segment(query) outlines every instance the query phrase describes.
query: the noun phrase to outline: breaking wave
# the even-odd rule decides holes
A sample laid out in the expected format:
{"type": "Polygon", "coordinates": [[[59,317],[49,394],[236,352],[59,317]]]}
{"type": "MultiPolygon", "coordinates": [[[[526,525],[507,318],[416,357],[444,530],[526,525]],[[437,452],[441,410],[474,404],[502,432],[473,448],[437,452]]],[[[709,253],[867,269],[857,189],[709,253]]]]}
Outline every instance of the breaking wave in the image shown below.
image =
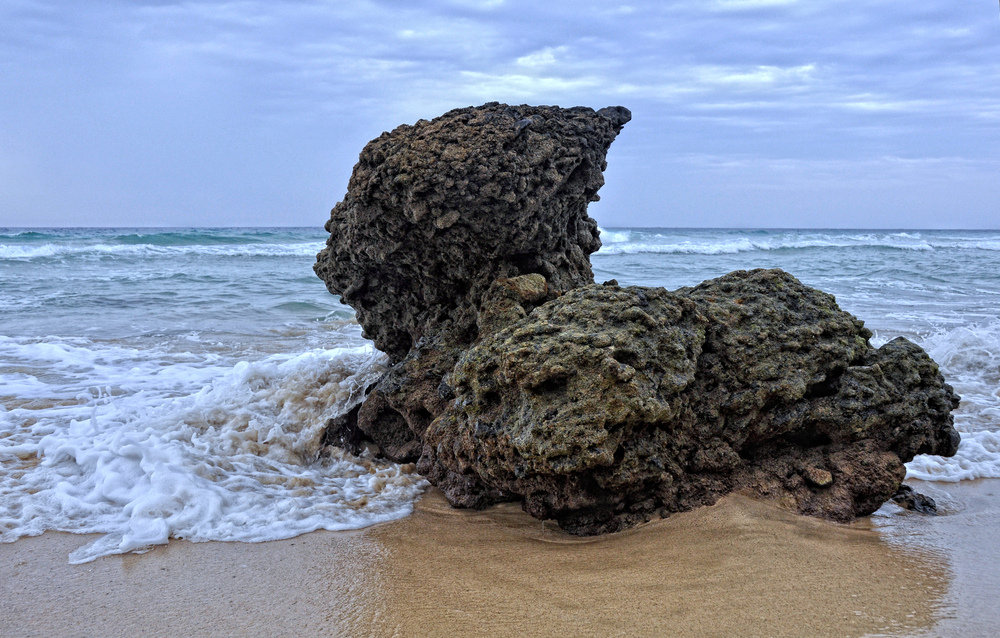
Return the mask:
{"type": "Polygon", "coordinates": [[[1000,250],[1000,235],[977,233],[965,235],[934,232],[868,232],[846,231],[723,231],[709,232],[703,231],[640,229],[608,230],[600,229],[603,246],[596,255],[636,254],[644,253],[721,255],[746,252],[815,249],[874,248],[914,251],[930,251],[941,249],[1000,250]]]}
{"type": "Polygon", "coordinates": [[[21,342],[6,337],[0,344],[12,363],[0,369],[0,393],[7,408],[0,407],[0,499],[6,505],[0,517],[0,539],[6,542],[52,530],[105,535],[70,554],[74,564],[165,543],[170,539],[262,541],[292,537],[309,531],[354,529],[405,516],[427,483],[411,467],[362,458],[321,446],[326,421],[346,411],[362,399],[364,389],[384,372],[385,356],[368,346],[310,351],[227,365],[187,353],[163,354],[151,364],[129,365],[148,354],[84,344],[21,342]],[[109,383],[84,389],[73,396],[84,376],[109,383]],[[44,369],[56,371],[57,379],[34,373],[44,369]]]}
{"type": "Polygon", "coordinates": [[[956,481],[983,478],[1000,478],[1000,320],[986,324],[966,326],[937,331],[923,338],[921,345],[940,366],[947,381],[952,384],[962,399],[959,409],[954,413],[956,428],[963,438],[955,457],[919,456],[907,465],[907,477],[935,481],[956,481]]]}
{"type": "Polygon", "coordinates": [[[87,245],[67,245],[52,243],[37,245],[8,245],[0,243],[0,260],[14,260],[21,261],[48,258],[73,257],[84,258],[99,258],[107,256],[136,256],[206,255],[219,256],[295,256],[312,257],[323,248],[323,244],[318,242],[304,242],[300,243],[246,244],[223,243],[216,245],[173,245],[129,243],[117,244],[100,243],[87,245]]]}

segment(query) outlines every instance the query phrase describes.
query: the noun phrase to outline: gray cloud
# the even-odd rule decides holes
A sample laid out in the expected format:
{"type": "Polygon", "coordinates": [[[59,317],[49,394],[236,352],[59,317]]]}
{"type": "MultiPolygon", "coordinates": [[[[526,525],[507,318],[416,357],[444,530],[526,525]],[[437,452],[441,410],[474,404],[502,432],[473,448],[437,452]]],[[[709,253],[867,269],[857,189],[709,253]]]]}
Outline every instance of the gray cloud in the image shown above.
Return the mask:
{"type": "Polygon", "coordinates": [[[612,148],[607,186],[593,212],[603,224],[776,226],[997,226],[996,188],[992,184],[1000,152],[1000,18],[995,7],[937,0],[850,2],[838,0],[716,0],[617,3],[507,0],[232,2],[53,2],[9,0],[0,9],[0,68],[6,88],[0,94],[0,224],[319,224],[341,193],[362,144],[383,130],[455,107],[491,101],[630,106],[635,117],[612,148]]]}

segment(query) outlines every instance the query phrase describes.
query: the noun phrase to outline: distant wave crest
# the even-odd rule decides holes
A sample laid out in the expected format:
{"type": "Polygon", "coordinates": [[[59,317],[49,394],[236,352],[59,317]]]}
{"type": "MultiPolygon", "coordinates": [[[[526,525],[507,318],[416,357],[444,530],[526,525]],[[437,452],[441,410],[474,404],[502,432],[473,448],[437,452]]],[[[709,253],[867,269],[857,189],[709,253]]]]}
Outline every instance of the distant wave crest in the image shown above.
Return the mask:
{"type": "Polygon", "coordinates": [[[303,243],[241,244],[223,243],[211,245],[199,244],[173,245],[159,245],[144,243],[118,244],[101,243],[88,245],[47,243],[39,245],[0,244],[0,260],[20,261],[37,259],[74,257],[83,258],[99,258],[103,256],[143,256],[197,254],[221,256],[313,256],[323,248],[323,244],[316,242],[303,243]]]}
{"type": "Polygon", "coordinates": [[[928,251],[946,247],[973,248],[992,250],[1000,249],[1000,239],[968,240],[961,241],[945,240],[938,242],[907,233],[846,235],[842,234],[816,235],[803,237],[801,233],[783,235],[712,237],[700,238],[684,237],[683,233],[648,233],[604,231],[602,237],[608,237],[598,254],[604,255],[648,253],[713,255],[760,251],[867,247],[900,250],[928,251]]]}

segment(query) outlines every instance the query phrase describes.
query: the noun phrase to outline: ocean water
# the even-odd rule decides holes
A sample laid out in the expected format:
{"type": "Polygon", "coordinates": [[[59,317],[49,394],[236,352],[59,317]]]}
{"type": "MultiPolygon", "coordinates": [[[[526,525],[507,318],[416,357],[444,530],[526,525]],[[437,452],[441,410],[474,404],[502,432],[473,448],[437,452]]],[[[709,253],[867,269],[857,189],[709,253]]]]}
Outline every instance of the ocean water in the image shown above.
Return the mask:
{"type": "MultiPolygon", "coordinates": [[[[290,537],[317,529],[353,529],[407,515],[427,484],[412,468],[320,449],[325,421],[350,409],[384,368],[386,359],[362,338],[351,309],[340,304],[310,269],[326,238],[322,229],[250,229],[0,229],[0,542],[54,530],[103,534],[70,555],[75,564],[109,554],[139,551],[170,539],[262,541],[290,537]]],[[[919,457],[907,466],[911,477],[948,482],[1000,475],[1000,231],[859,231],[616,229],[602,230],[603,249],[592,256],[596,280],[678,288],[737,269],[779,267],[836,296],[841,306],[866,321],[877,345],[902,334],[927,349],[963,398],[955,421],[964,438],[956,458],[919,457]]]]}

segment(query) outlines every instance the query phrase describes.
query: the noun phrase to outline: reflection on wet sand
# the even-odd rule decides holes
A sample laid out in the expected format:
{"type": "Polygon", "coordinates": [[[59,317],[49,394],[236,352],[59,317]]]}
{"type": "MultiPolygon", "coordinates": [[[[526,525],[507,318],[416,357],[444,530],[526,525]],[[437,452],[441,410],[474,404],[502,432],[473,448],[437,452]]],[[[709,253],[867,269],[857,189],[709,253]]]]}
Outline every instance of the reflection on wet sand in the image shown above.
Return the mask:
{"type": "Polygon", "coordinates": [[[619,534],[595,538],[574,538],[507,505],[480,512],[450,509],[438,492],[430,490],[411,517],[355,532],[318,532],[283,541],[260,543],[189,543],[174,540],[143,555],[108,556],[78,567],[66,564],[67,553],[95,538],[52,533],[0,545],[0,635],[205,636],[470,636],[968,636],[991,635],[1000,622],[994,596],[1000,588],[997,544],[991,535],[1000,523],[997,504],[1000,482],[914,485],[938,499],[945,513],[934,518],[887,507],[871,519],[848,527],[797,516],[739,496],[619,534]]]}
{"type": "Polygon", "coordinates": [[[928,549],[908,551],[885,542],[875,532],[796,516],[741,496],[730,496],[713,507],[688,512],[623,533],[595,538],[575,538],[525,515],[514,504],[476,512],[449,509],[439,492],[430,492],[409,519],[378,527],[372,535],[389,550],[384,569],[387,609],[375,621],[379,635],[485,635],[860,636],[872,633],[912,634],[934,623],[949,583],[943,559],[928,549]]]}

